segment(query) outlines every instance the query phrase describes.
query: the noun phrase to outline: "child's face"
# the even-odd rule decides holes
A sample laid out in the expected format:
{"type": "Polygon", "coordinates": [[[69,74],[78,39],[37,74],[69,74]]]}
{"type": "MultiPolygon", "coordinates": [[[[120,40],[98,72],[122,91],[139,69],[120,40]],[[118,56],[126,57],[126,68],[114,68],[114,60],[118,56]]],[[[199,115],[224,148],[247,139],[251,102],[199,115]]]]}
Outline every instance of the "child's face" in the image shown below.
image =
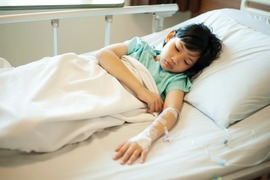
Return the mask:
{"type": "Polygon", "coordinates": [[[192,67],[198,60],[200,56],[201,55],[197,52],[192,51],[188,50],[185,46],[185,43],[179,38],[176,37],[168,39],[166,44],[163,48],[160,55],[160,59],[159,59],[161,67],[166,71],[170,72],[177,73],[183,72],[192,67]]]}

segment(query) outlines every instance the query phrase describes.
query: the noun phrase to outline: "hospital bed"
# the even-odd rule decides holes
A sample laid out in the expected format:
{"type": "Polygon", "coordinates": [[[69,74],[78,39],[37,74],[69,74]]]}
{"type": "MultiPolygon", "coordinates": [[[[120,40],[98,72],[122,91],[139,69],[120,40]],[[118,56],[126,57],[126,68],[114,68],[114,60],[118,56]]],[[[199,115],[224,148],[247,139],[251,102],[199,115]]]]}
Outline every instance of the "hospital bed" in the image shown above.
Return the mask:
{"type": "MultiPolygon", "coordinates": [[[[241,10],[231,9],[221,9],[208,12],[164,30],[141,37],[158,48],[161,48],[165,34],[174,29],[192,23],[203,23],[211,28],[223,42],[223,50],[220,58],[202,72],[200,76],[193,81],[193,85],[190,91],[185,97],[185,101],[178,122],[170,132],[172,142],[164,142],[162,137],[154,143],[145,163],[141,164],[137,161],[132,165],[120,165],[119,161],[112,160],[116,146],[131,137],[136,135],[151,123],[142,111],[134,116],[122,117],[115,115],[104,119],[109,122],[117,122],[122,118],[125,122],[105,127],[101,127],[92,133],[83,130],[83,138],[52,150],[43,151],[37,148],[47,149],[45,141],[32,152],[35,147],[31,142],[36,140],[31,136],[26,139],[17,138],[20,142],[12,141],[10,137],[4,144],[3,133],[3,128],[6,124],[1,123],[0,146],[0,179],[118,179],[148,179],[152,178],[159,179],[251,179],[270,173],[270,167],[270,91],[269,87],[270,77],[270,17],[269,12],[259,10],[249,6],[250,2],[255,2],[269,6],[269,0],[242,0],[241,5],[241,10]]],[[[45,129],[49,140],[54,138],[53,127],[63,127],[56,130],[62,134],[64,126],[60,126],[59,122],[45,129]]],[[[17,128],[13,135],[24,131],[32,125],[28,122],[17,128]]],[[[51,60],[61,60],[67,57],[78,57],[73,54],[54,56],[51,60]]],[[[12,69],[6,61],[2,63],[1,74],[12,69]]],[[[89,59],[95,52],[89,52],[80,57],[89,59]]],[[[119,108],[123,108],[134,99],[126,99],[127,103],[119,108]]],[[[37,97],[33,103],[41,103],[37,97]]],[[[2,113],[5,105],[0,104],[2,113]]],[[[81,109],[80,102],[74,101],[81,109]]],[[[69,127],[77,128],[77,124],[69,127]]],[[[0,94],[1,100],[5,99],[0,94]]],[[[66,138],[71,134],[65,134],[66,138]]],[[[42,62],[47,62],[45,58],[42,62]]],[[[71,128],[70,132],[74,133],[71,128]]]]}

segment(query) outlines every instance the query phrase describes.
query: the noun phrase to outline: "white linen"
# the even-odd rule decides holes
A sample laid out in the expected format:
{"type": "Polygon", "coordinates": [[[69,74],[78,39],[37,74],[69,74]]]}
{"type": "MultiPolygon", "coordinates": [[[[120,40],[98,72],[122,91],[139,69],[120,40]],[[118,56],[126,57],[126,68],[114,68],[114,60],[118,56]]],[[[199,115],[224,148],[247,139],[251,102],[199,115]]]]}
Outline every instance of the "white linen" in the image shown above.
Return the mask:
{"type": "Polygon", "coordinates": [[[228,16],[235,20],[238,23],[242,25],[250,28],[256,31],[263,33],[267,35],[270,35],[270,31],[269,29],[270,23],[270,19],[268,19],[264,17],[249,13],[249,12],[240,11],[235,9],[222,9],[224,10],[220,10],[228,16]],[[256,21],[253,20],[256,19],[256,21]]]}
{"type": "Polygon", "coordinates": [[[230,127],[229,134],[230,139],[227,147],[222,143],[226,137],[225,131],[219,128],[206,116],[195,108],[185,103],[181,115],[177,124],[170,133],[173,139],[172,142],[165,142],[161,139],[155,142],[144,164],[140,164],[139,160],[135,162],[132,166],[126,165],[122,166],[119,161],[111,160],[115,154],[114,150],[118,144],[122,143],[128,138],[132,137],[149,125],[151,122],[135,123],[127,123],[121,126],[110,128],[92,135],[91,138],[78,144],[69,145],[54,152],[38,154],[34,153],[27,154],[14,151],[0,150],[0,179],[35,179],[44,180],[48,179],[53,180],[61,179],[70,180],[74,179],[78,180],[89,179],[116,180],[123,179],[150,179],[154,178],[158,180],[171,179],[180,180],[199,179],[213,179],[244,169],[251,164],[258,162],[264,158],[269,151],[270,147],[269,141],[270,135],[269,129],[270,127],[270,106],[260,112],[256,113],[248,119],[230,127]],[[228,164],[224,166],[220,166],[216,159],[225,159],[228,164]],[[211,155],[216,157],[212,158],[205,151],[206,147],[211,155]],[[254,137],[252,131],[256,132],[254,137]]]}
{"type": "MultiPolygon", "coordinates": [[[[125,89],[119,81],[101,68],[94,57],[80,56],[70,53],[50,58],[45,58],[39,61],[19,67],[7,70],[0,73],[0,82],[1,86],[0,91],[0,148],[16,149],[29,152],[29,151],[46,152],[56,150],[69,143],[73,143],[87,139],[90,135],[99,130],[113,126],[122,125],[125,121],[132,122],[139,122],[145,120],[153,120],[153,115],[147,114],[145,104],[136,98],[132,93],[125,89]]],[[[141,82],[154,92],[158,92],[153,79],[151,75],[146,68],[131,57],[123,58],[126,65],[141,82]]]]}
{"type": "Polygon", "coordinates": [[[222,127],[226,128],[230,125],[247,117],[264,107],[270,104],[270,90],[269,86],[270,78],[270,36],[266,35],[242,25],[233,19],[223,14],[223,12],[216,12],[214,16],[209,17],[205,22],[223,42],[223,50],[220,58],[216,61],[208,68],[194,81],[190,91],[184,99],[206,114],[222,127]],[[225,22],[227,26],[223,26],[225,22]]]}

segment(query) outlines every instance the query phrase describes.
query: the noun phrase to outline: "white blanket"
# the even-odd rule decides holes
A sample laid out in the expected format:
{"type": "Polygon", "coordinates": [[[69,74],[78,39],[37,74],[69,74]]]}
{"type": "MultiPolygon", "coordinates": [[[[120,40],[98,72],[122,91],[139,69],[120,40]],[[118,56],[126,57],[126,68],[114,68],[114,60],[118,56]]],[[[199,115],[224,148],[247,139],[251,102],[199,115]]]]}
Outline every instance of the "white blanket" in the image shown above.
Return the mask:
{"type": "MultiPolygon", "coordinates": [[[[155,115],[146,113],[146,105],[139,100],[115,78],[109,74],[104,69],[100,67],[97,61],[94,57],[79,56],[72,53],[47,58],[22,66],[15,68],[0,68],[0,148],[15,149],[25,151],[47,152],[56,150],[67,144],[81,141],[87,139],[95,132],[109,127],[121,125],[125,122],[137,122],[153,120],[155,115]]],[[[153,79],[146,68],[136,60],[130,57],[124,56],[122,59],[125,64],[138,79],[148,88],[154,92],[158,92],[153,79]]]]}

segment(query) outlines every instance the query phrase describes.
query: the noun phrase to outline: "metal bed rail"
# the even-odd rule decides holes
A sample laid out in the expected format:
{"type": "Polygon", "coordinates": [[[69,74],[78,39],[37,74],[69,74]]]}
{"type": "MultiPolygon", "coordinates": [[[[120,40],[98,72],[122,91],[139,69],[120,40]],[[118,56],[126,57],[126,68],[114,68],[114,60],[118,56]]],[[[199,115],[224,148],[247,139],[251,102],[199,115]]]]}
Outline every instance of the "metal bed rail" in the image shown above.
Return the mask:
{"type": "Polygon", "coordinates": [[[240,9],[243,10],[251,12],[257,14],[261,16],[264,16],[269,19],[270,0],[242,0],[241,3],[240,9]],[[260,7],[254,7],[250,6],[250,3],[261,5],[260,7]],[[265,8],[268,7],[268,9],[262,9],[265,8]]]}
{"type": "Polygon", "coordinates": [[[125,6],[121,8],[105,8],[83,9],[61,10],[54,10],[38,12],[29,11],[22,13],[16,13],[16,11],[11,14],[3,14],[2,10],[0,17],[0,24],[15,23],[27,22],[36,21],[45,21],[50,20],[53,31],[53,43],[54,55],[58,55],[58,33],[59,21],[62,19],[66,19],[86,17],[105,16],[106,25],[105,34],[105,40],[104,45],[106,46],[110,44],[110,29],[114,14],[115,15],[137,14],[148,13],[153,13],[152,27],[152,31],[155,32],[159,31],[163,29],[164,22],[164,18],[172,16],[178,9],[178,4],[163,4],[161,5],[134,6],[125,6]]]}

